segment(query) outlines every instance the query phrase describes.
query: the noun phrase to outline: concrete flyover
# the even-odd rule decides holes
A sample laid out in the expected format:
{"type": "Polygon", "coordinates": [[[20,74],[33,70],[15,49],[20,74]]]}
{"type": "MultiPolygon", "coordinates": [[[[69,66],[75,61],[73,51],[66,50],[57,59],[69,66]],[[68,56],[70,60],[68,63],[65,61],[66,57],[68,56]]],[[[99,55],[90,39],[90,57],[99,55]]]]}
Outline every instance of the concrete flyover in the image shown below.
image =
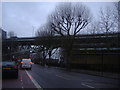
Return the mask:
{"type": "Polygon", "coordinates": [[[111,66],[112,67],[114,71],[119,69],[119,64],[120,46],[120,33],[108,33],[110,34],[105,34],[87,35],[79,35],[73,38],[73,36],[67,37],[69,36],[60,37],[62,36],[46,37],[39,37],[21,38],[16,38],[6,39],[2,40],[2,44],[3,52],[8,50],[8,48],[12,48],[17,49],[18,46],[25,46],[25,45],[29,47],[29,46],[34,45],[43,45],[48,47],[52,47],[51,46],[55,48],[60,47],[64,48],[64,46],[68,44],[72,41],[72,46],[71,53],[72,51],[71,58],[72,59],[71,63],[73,67],[84,68],[89,69],[89,68],[97,70],[111,70],[111,66]],[[102,67],[104,68],[101,68],[102,67]]]}

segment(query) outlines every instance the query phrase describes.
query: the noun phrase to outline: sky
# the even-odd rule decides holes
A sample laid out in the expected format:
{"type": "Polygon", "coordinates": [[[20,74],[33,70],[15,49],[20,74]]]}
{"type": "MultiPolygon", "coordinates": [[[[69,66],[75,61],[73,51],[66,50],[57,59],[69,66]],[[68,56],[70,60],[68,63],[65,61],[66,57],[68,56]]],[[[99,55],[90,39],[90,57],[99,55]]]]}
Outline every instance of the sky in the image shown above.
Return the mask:
{"type": "MultiPolygon", "coordinates": [[[[1,26],[6,32],[7,30],[7,33],[11,31],[14,31],[17,36],[20,37],[30,37],[35,36],[35,33],[39,27],[47,22],[47,18],[49,14],[50,15],[55,9],[56,5],[57,5],[61,2],[2,2],[2,26],[1,26]]],[[[102,7],[111,6],[111,8],[113,4],[109,2],[82,2],[87,5],[86,6],[90,9],[93,16],[93,18],[98,18],[99,13],[99,9],[102,7]]]]}

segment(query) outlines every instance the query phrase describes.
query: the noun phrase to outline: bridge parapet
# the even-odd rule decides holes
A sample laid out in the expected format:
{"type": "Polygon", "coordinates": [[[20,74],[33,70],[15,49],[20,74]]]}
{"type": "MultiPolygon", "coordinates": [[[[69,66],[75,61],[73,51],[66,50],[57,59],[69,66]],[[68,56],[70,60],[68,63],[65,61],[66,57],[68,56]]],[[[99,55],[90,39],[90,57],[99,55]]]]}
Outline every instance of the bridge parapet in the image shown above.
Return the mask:
{"type": "MultiPolygon", "coordinates": [[[[101,48],[101,51],[105,49],[103,48],[109,48],[109,50],[119,50],[120,48],[120,33],[115,33],[111,34],[106,34],[108,35],[104,34],[90,35],[79,35],[74,38],[73,45],[73,50],[81,51],[82,50],[86,50],[91,48],[93,52],[94,49],[94,51],[98,49],[99,49],[99,52],[101,48]]],[[[55,36],[53,37],[41,37],[25,38],[21,38],[7,39],[3,40],[2,43],[3,47],[11,47],[11,44],[14,48],[14,46],[18,46],[22,45],[20,46],[29,45],[27,46],[36,45],[42,45],[50,47],[52,46],[53,47],[62,47],[66,44],[69,44],[69,40],[70,42],[73,38],[73,36],[67,37],[69,36],[60,37],[62,36],[55,36]]]]}

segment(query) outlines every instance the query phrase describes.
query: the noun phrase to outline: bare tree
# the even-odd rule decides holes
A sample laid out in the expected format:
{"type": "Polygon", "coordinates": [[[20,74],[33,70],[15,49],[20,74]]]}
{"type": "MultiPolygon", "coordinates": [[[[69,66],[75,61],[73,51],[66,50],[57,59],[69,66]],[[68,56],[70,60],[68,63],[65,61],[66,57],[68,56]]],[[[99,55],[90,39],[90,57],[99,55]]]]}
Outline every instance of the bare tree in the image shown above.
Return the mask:
{"type": "Polygon", "coordinates": [[[59,5],[56,9],[54,13],[49,16],[49,21],[51,24],[52,28],[56,33],[61,35],[62,36],[68,35],[68,36],[72,35],[76,36],[81,30],[87,26],[91,19],[90,10],[84,5],[80,3],[63,3],[59,5]]]}
{"type": "MultiPolygon", "coordinates": [[[[113,33],[118,31],[116,24],[117,25],[115,22],[115,18],[114,9],[113,9],[110,7],[106,7],[103,9],[102,7],[100,10],[100,23],[99,21],[100,25],[100,30],[104,32],[103,33],[107,34],[106,35],[106,38],[109,39],[108,36],[109,33],[113,33]]],[[[111,42],[106,42],[106,49],[109,50],[110,50],[110,48],[111,42]]]]}
{"type": "Polygon", "coordinates": [[[102,31],[106,33],[106,34],[110,32],[115,32],[115,30],[114,17],[113,19],[114,15],[112,9],[113,8],[107,7],[105,9],[101,8],[100,11],[100,20],[99,24],[100,22],[100,27],[102,31]]]}
{"type": "Polygon", "coordinates": [[[67,67],[69,68],[70,66],[71,56],[74,39],[77,34],[79,34],[82,29],[83,29],[90,23],[91,19],[91,14],[89,9],[84,5],[80,3],[63,3],[59,5],[56,8],[55,12],[49,16],[49,20],[48,18],[51,27],[53,31],[59,35],[65,37],[63,36],[67,36],[67,38],[64,42],[63,40],[64,47],[63,47],[65,52],[66,53],[64,53],[66,57],[67,67]],[[72,35],[72,39],[71,37],[72,35]]]}
{"type": "Polygon", "coordinates": [[[120,32],[118,28],[120,28],[120,1],[118,2],[113,3],[114,5],[114,20],[116,23],[116,27],[117,25],[118,32],[120,32]]]}
{"type": "Polygon", "coordinates": [[[43,25],[37,30],[36,35],[38,37],[53,37],[55,33],[52,31],[50,26],[49,23],[43,25]]]}
{"type": "Polygon", "coordinates": [[[100,29],[99,22],[94,20],[95,21],[92,21],[86,29],[88,29],[86,31],[90,34],[97,34],[101,33],[100,29]]]}
{"type": "Polygon", "coordinates": [[[52,55],[55,53],[58,48],[57,47],[55,51],[53,51],[54,49],[53,44],[52,46],[53,41],[52,43],[52,38],[55,34],[51,29],[49,25],[50,24],[46,24],[42,26],[37,30],[36,35],[38,37],[43,37],[47,38],[47,42],[43,45],[41,47],[43,58],[45,62],[45,60],[48,55],[50,61],[52,55]]]}
{"type": "Polygon", "coordinates": [[[120,32],[120,0],[118,3],[118,32],[120,32]]]}

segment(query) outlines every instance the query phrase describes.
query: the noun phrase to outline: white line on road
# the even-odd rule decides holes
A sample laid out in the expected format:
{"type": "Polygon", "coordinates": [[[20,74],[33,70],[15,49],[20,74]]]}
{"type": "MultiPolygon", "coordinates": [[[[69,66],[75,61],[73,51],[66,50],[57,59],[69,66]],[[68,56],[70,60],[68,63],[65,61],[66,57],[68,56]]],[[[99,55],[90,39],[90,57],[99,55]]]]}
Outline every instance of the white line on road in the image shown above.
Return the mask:
{"type": "Polygon", "coordinates": [[[84,83],[81,83],[81,85],[91,88],[95,88],[95,87],[88,85],[84,83]]]}
{"type": "Polygon", "coordinates": [[[64,79],[69,80],[69,79],[59,75],[56,75],[56,76],[64,79]]]}
{"type": "Polygon", "coordinates": [[[21,82],[21,86],[23,90],[25,88],[23,86],[22,75],[20,79],[22,80],[20,80],[21,82]]]}
{"type": "Polygon", "coordinates": [[[36,88],[40,89],[39,88],[43,89],[42,88],[37,82],[30,74],[29,72],[25,70],[30,79],[34,84],[36,87],[36,88]]]}

